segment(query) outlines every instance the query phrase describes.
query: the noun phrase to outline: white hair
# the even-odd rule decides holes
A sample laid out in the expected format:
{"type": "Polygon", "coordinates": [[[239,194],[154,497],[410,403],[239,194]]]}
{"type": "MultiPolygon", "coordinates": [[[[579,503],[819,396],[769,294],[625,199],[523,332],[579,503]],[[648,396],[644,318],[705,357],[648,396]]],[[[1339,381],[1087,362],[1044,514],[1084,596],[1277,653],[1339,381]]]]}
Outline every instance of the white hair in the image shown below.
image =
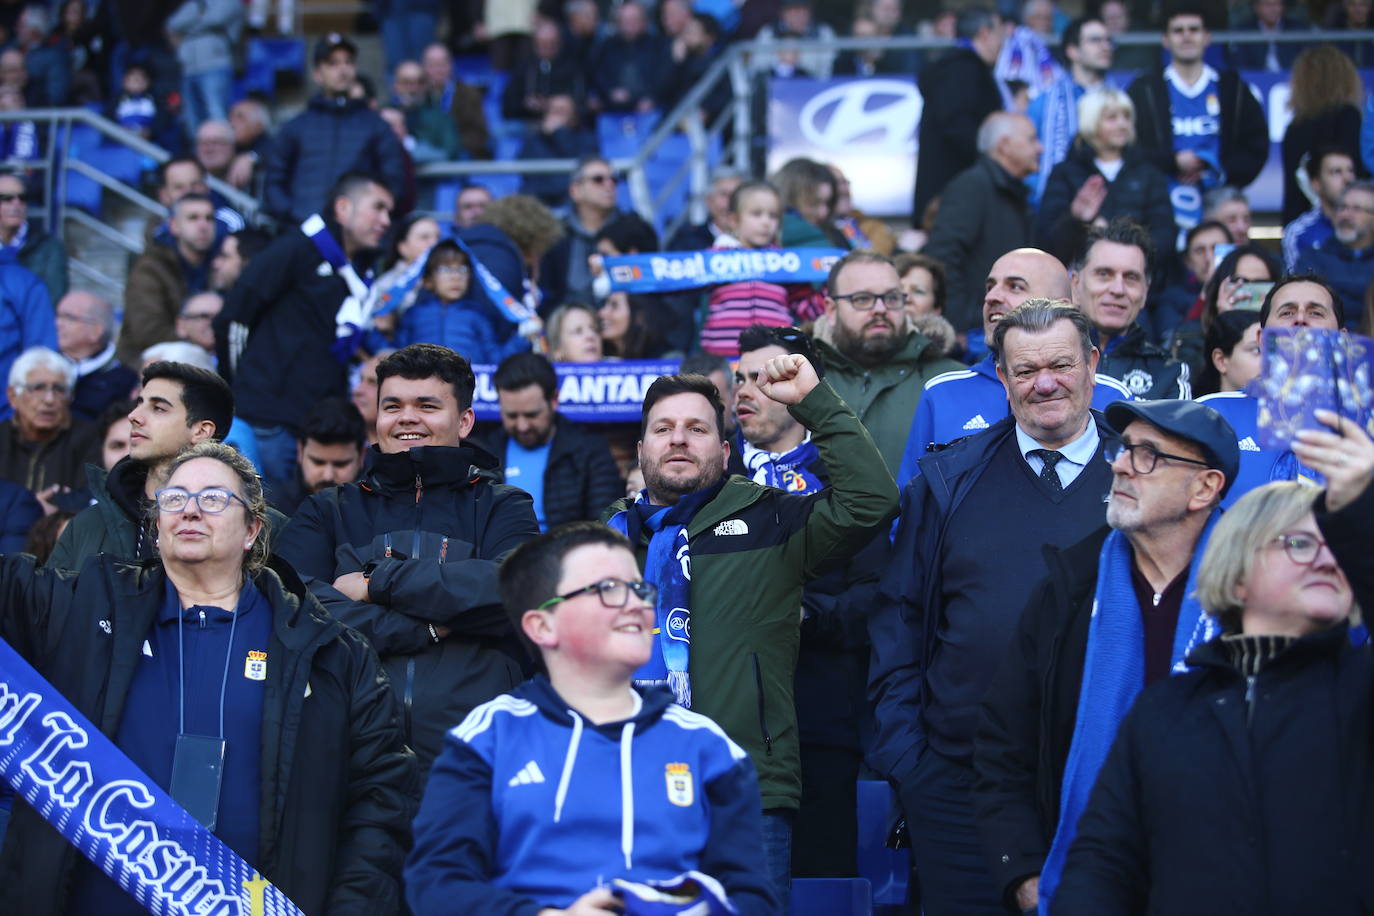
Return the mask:
{"type": "Polygon", "coordinates": [[[155,344],[143,350],[140,356],[141,362],[144,366],[156,361],[164,361],[182,363],[214,372],[215,368],[209,354],[199,345],[186,341],[175,341],[155,344]]]}
{"type": "Polygon", "coordinates": [[[58,352],[43,346],[34,346],[25,350],[11,365],[8,378],[8,386],[15,387],[26,385],[29,374],[36,369],[45,369],[62,375],[69,390],[76,384],[77,372],[76,365],[58,352]]]}
{"type": "Polygon", "coordinates": [[[996,148],[1000,141],[1010,135],[1024,116],[1013,112],[999,111],[988,115],[982,123],[978,131],[976,141],[978,153],[988,154],[996,148]]]}
{"type": "Polygon", "coordinates": [[[1126,112],[1131,118],[1131,142],[1135,141],[1135,105],[1127,93],[1112,87],[1100,87],[1087,92],[1077,102],[1077,115],[1079,123],[1078,135],[1090,145],[1095,145],[1100,122],[1107,113],[1120,110],[1126,112]]]}

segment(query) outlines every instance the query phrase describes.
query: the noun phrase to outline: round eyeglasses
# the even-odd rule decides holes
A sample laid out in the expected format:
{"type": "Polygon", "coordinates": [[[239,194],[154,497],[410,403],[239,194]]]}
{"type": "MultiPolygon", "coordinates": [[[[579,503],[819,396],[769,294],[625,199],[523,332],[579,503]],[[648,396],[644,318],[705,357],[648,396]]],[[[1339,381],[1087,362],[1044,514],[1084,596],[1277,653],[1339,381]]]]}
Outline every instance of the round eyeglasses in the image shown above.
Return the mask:
{"type": "Polygon", "coordinates": [[[184,511],[194,499],[200,512],[207,514],[221,514],[234,500],[240,503],[247,509],[251,508],[242,498],[227,489],[215,487],[206,488],[193,493],[179,487],[159,489],[154,493],[157,506],[162,512],[179,513],[184,511]]]}
{"type": "Polygon", "coordinates": [[[1307,533],[1281,534],[1270,540],[1269,546],[1278,546],[1282,548],[1292,562],[1297,565],[1304,566],[1314,563],[1321,549],[1326,546],[1327,542],[1307,533]]]}
{"type": "Polygon", "coordinates": [[[589,592],[596,592],[603,606],[610,608],[619,608],[627,605],[630,593],[652,606],[656,603],[658,588],[654,584],[643,581],[629,582],[615,578],[608,578],[595,583],[549,599],[539,605],[537,609],[547,609],[558,603],[566,601],[589,592]]]}

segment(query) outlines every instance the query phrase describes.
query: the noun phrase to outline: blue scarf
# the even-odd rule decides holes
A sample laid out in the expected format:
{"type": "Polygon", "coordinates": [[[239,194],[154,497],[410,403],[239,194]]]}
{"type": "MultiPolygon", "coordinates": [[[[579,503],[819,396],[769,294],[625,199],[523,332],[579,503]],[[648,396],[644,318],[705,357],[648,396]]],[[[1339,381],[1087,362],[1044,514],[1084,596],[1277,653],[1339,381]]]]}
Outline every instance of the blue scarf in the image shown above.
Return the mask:
{"type": "Polygon", "coordinates": [[[650,533],[644,572],[646,580],[657,586],[656,631],[660,653],[654,653],[635,675],[635,683],[668,683],[680,705],[690,708],[692,700],[689,674],[691,605],[690,600],[690,549],[687,528],[697,511],[721,490],[718,485],[682,496],[674,506],[662,507],[649,504],[646,491],[641,491],[633,504],[610,519],[609,526],[628,536],[632,543],[638,544],[640,529],[650,533]]]}
{"type": "Polygon", "coordinates": [[[365,334],[370,325],[370,294],[371,272],[366,278],[360,277],[339,244],[329,232],[325,220],[318,214],[313,214],[301,224],[300,229],[312,242],[321,256],[345,282],[349,292],[336,313],[336,338],[330,350],[341,363],[347,364],[361,345],[365,334]]]}
{"type": "MultiPolygon", "coordinates": [[[[1059,822],[1039,880],[1039,913],[1048,915],[1080,817],[1121,722],[1144,685],[1144,633],[1139,606],[1131,580],[1132,550],[1123,533],[1113,530],[1102,549],[1074,733],[1062,783],[1059,822]]],[[[1171,675],[1188,671],[1187,656],[1196,647],[1221,634],[1219,622],[1204,611],[1196,599],[1196,578],[1210,533],[1221,512],[1214,510],[1196,547],[1179,613],[1172,656],[1171,675]]]]}
{"type": "Polygon", "coordinates": [[[739,440],[741,459],[748,470],[750,478],[756,483],[780,489],[790,493],[807,494],[820,491],[825,486],[817,476],[806,469],[819,455],[809,431],[802,443],[786,453],[771,453],[755,447],[747,442],[741,434],[739,440]]]}
{"type": "Polygon", "coordinates": [[[1049,85],[1043,92],[1042,122],[1036,126],[1041,135],[1042,152],[1032,191],[1033,199],[1038,202],[1042,198],[1051,172],[1054,166],[1065,159],[1077,134],[1078,128],[1076,105],[1080,95],[1078,87],[1071,76],[1067,74],[1049,85]]]}

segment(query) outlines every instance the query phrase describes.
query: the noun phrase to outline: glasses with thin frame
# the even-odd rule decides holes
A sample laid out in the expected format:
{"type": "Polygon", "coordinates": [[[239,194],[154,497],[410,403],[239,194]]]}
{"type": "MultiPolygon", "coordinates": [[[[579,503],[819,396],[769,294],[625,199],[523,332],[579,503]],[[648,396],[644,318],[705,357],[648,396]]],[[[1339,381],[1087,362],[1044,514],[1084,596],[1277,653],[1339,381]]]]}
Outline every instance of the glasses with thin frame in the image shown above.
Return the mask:
{"type": "Polygon", "coordinates": [[[610,608],[620,608],[626,606],[631,593],[649,605],[655,605],[658,591],[657,586],[644,581],[629,582],[616,578],[608,578],[549,599],[539,605],[537,609],[543,610],[586,593],[596,592],[603,606],[610,608]]]}
{"type": "Polygon", "coordinates": [[[59,383],[39,383],[31,385],[27,384],[16,386],[20,391],[42,398],[50,394],[60,398],[68,396],[71,389],[67,385],[59,383]]]}
{"type": "Polygon", "coordinates": [[[907,293],[900,290],[892,290],[880,295],[867,292],[861,292],[844,295],[833,295],[831,299],[848,301],[853,308],[860,311],[868,311],[875,307],[880,300],[888,311],[895,311],[904,307],[908,299],[907,293]]]}
{"type": "Polygon", "coordinates": [[[1104,447],[1103,456],[1109,463],[1113,463],[1123,451],[1129,452],[1131,465],[1136,474],[1145,475],[1153,472],[1156,468],[1158,461],[1162,459],[1190,464],[1206,468],[1212,467],[1208,462],[1163,452],[1146,443],[1131,443],[1117,439],[1108,441],[1104,447]]]}
{"type": "Polygon", "coordinates": [[[170,513],[183,513],[191,502],[195,501],[200,512],[207,514],[221,514],[234,501],[238,501],[247,510],[251,511],[246,501],[231,491],[220,487],[209,487],[193,493],[179,486],[157,490],[154,495],[159,510],[170,513]]]}
{"type": "Polygon", "coordinates": [[[1277,535],[1268,542],[1268,546],[1280,546],[1295,565],[1305,566],[1313,564],[1322,548],[1327,546],[1327,542],[1304,532],[1277,535]]]}

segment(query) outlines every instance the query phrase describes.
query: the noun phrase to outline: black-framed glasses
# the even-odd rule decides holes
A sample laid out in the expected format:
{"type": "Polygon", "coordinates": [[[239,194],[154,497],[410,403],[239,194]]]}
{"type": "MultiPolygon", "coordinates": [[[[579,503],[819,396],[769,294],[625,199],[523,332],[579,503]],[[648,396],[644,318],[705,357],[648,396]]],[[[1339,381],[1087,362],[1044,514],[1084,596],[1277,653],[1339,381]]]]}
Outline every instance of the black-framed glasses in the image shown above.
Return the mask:
{"type": "Polygon", "coordinates": [[[607,183],[614,184],[618,181],[614,174],[599,174],[582,175],[580,180],[596,184],[605,184],[607,183]]]}
{"type": "Polygon", "coordinates": [[[542,610],[589,592],[596,592],[603,606],[610,608],[626,607],[631,593],[643,601],[651,605],[655,605],[658,592],[657,586],[644,581],[629,582],[616,578],[609,578],[549,599],[538,605],[537,609],[542,610]]]}
{"type": "Polygon", "coordinates": [[[1130,443],[1117,439],[1108,441],[1104,447],[1104,458],[1112,464],[1123,451],[1129,452],[1131,465],[1136,474],[1146,475],[1153,472],[1160,458],[1208,468],[1212,467],[1208,462],[1163,452],[1146,443],[1130,443]]]}
{"type": "Polygon", "coordinates": [[[16,201],[25,202],[25,199],[23,195],[14,193],[0,193],[0,204],[14,202],[16,201]]]}
{"type": "Polygon", "coordinates": [[[1305,566],[1313,564],[1322,548],[1327,546],[1327,542],[1307,533],[1291,533],[1278,535],[1269,541],[1268,546],[1280,546],[1295,565],[1305,566]]]}
{"type": "Polygon", "coordinates": [[[251,512],[249,505],[240,497],[228,489],[217,487],[209,487],[193,493],[179,487],[159,489],[154,494],[157,506],[162,512],[175,513],[184,512],[191,501],[195,501],[199,510],[206,514],[221,514],[235,499],[251,512]]]}
{"type": "Polygon", "coordinates": [[[908,296],[906,292],[901,290],[892,290],[879,295],[869,292],[861,292],[845,295],[831,295],[832,300],[847,300],[853,308],[860,311],[870,311],[880,300],[889,311],[895,311],[905,306],[908,296]]]}

